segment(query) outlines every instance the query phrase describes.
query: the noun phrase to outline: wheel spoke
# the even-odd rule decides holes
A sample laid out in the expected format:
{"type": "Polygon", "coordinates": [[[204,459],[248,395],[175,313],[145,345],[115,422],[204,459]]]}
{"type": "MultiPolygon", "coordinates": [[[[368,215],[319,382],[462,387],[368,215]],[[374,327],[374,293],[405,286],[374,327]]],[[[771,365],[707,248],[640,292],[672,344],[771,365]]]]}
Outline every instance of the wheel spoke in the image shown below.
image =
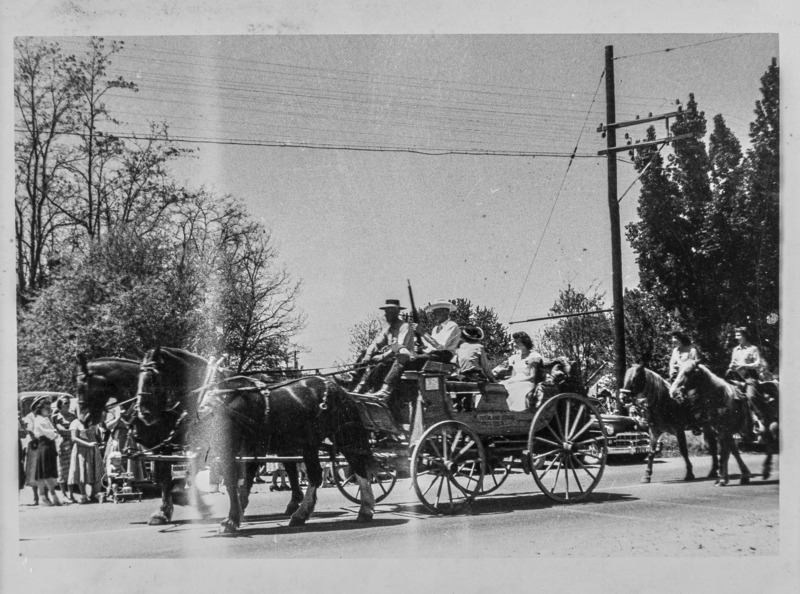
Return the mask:
{"type": "Polygon", "coordinates": [[[571,469],[576,482],[579,489],[582,494],[584,491],[581,484],[572,461],[572,456],[570,456],[568,460],[570,468],[571,469]]]}
{"type": "Polygon", "coordinates": [[[343,480],[342,483],[343,486],[347,486],[348,484],[352,484],[355,478],[355,474],[351,472],[347,478],[348,479],[343,480]]]}
{"type": "Polygon", "coordinates": [[[558,441],[563,442],[564,440],[564,430],[558,412],[558,406],[556,403],[555,408],[556,410],[554,416],[560,435],[556,434],[552,428],[550,423],[548,423],[548,427],[551,431],[558,441]]]}
{"type": "Polygon", "coordinates": [[[448,475],[447,479],[447,488],[450,505],[452,506],[453,504],[454,499],[451,485],[454,481],[451,476],[448,475]]]}
{"type": "MultiPolygon", "coordinates": [[[[560,443],[564,443],[564,438],[560,435],[558,435],[552,427],[553,423],[551,420],[546,426],[547,426],[547,430],[555,437],[557,442],[560,443]]],[[[562,421],[558,421],[558,425],[560,426],[562,421]]],[[[558,415],[556,415],[556,420],[558,420],[558,415]]]]}
{"type": "Polygon", "coordinates": [[[594,419],[590,418],[590,420],[576,433],[572,435],[571,434],[570,440],[574,440],[576,439],[581,435],[594,423],[594,419]]]}
{"type": "Polygon", "coordinates": [[[574,442],[573,445],[582,445],[593,444],[597,446],[600,450],[600,446],[598,442],[597,437],[591,437],[591,438],[578,442],[574,442]]]}
{"type": "Polygon", "coordinates": [[[553,466],[559,459],[562,455],[560,451],[553,459],[544,471],[543,471],[541,475],[539,475],[539,479],[542,480],[547,473],[551,470],[553,466]]]}
{"type": "Polygon", "coordinates": [[[595,476],[591,472],[580,460],[576,458],[575,460],[582,469],[588,474],[592,477],[593,481],[597,480],[595,476]]]}
{"type": "Polygon", "coordinates": [[[551,490],[551,492],[555,494],[556,492],[556,487],[559,475],[560,475],[561,468],[561,464],[558,464],[555,476],[551,490]]]}
{"type": "Polygon", "coordinates": [[[573,424],[571,428],[567,437],[567,441],[574,439],[574,432],[580,420],[582,414],[585,409],[585,404],[581,402],[581,405],[577,413],[573,424]]]}
{"type": "Polygon", "coordinates": [[[552,441],[539,436],[535,436],[534,439],[536,441],[540,441],[556,447],[559,448],[563,447],[561,443],[554,442],[552,441]]]}
{"type": "MultiPolygon", "coordinates": [[[[441,453],[438,448],[435,442],[432,438],[432,435],[427,441],[427,442],[431,447],[438,458],[443,460],[446,459],[441,453]]],[[[445,444],[446,446],[446,441],[445,444]]]]}
{"type": "Polygon", "coordinates": [[[554,453],[561,450],[559,449],[554,449],[544,453],[535,455],[537,456],[531,456],[531,460],[537,460],[540,458],[545,457],[554,453]]]}
{"type": "MultiPolygon", "coordinates": [[[[568,432],[570,426],[571,400],[571,398],[565,398],[566,406],[566,414],[564,426],[568,432]]],[[[569,440],[568,439],[568,435],[562,428],[562,432],[565,437],[565,441],[569,440]]]]}
{"type": "Polygon", "coordinates": [[[453,455],[456,450],[461,439],[463,434],[463,430],[459,429],[455,437],[452,441],[450,445],[450,454],[452,459],[455,460],[457,456],[453,455]]]}
{"type": "Polygon", "coordinates": [[[565,490],[565,495],[568,500],[569,498],[569,491],[570,493],[569,484],[569,477],[568,468],[570,455],[565,453],[564,460],[564,475],[566,487],[565,490]]]}
{"type": "Polygon", "coordinates": [[[465,445],[452,459],[453,462],[456,462],[461,459],[466,451],[476,445],[477,442],[470,440],[470,442],[465,445]]]}

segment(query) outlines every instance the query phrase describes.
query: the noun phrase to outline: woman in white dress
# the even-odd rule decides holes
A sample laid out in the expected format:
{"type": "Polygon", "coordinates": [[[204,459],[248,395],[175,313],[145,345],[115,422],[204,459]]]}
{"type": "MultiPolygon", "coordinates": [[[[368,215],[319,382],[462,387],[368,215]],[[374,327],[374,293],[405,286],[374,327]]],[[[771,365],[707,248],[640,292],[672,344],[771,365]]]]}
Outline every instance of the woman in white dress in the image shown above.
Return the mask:
{"type": "Polygon", "coordinates": [[[543,359],[540,354],[532,350],[533,346],[530,337],[523,331],[512,334],[517,350],[508,360],[506,364],[497,367],[494,371],[496,375],[504,370],[511,369],[513,373],[509,378],[500,382],[505,387],[509,394],[507,401],[510,411],[523,411],[528,409],[528,396],[533,390],[535,386],[535,364],[543,359]]]}

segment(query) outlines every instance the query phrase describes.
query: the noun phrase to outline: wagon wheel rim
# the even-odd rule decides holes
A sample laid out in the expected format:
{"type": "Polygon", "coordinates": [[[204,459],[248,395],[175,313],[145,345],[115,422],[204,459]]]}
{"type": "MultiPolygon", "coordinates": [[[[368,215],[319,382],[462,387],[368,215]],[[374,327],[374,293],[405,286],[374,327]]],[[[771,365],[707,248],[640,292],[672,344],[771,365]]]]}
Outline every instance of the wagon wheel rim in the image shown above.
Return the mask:
{"type": "Polygon", "coordinates": [[[503,458],[495,463],[492,468],[486,470],[492,470],[486,472],[483,481],[481,491],[481,495],[489,494],[500,488],[506,481],[510,474],[513,463],[512,458],[503,458]]]}
{"type": "MultiPolygon", "coordinates": [[[[350,501],[359,505],[362,503],[360,489],[355,473],[351,470],[348,463],[334,452],[331,455],[332,471],[334,482],[342,495],[350,501]]],[[[377,459],[378,465],[378,471],[370,473],[370,484],[372,485],[376,503],[379,503],[387,498],[395,486],[397,479],[397,472],[393,465],[387,460],[377,459]]]]}
{"type": "Polygon", "coordinates": [[[608,454],[606,433],[600,414],[591,402],[583,396],[568,393],[559,395],[544,403],[534,417],[529,434],[528,453],[532,476],[538,487],[547,497],[561,503],[571,503],[585,500],[601,480],[608,454]]]}
{"type": "Polygon", "coordinates": [[[412,482],[419,500],[428,510],[438,514],[452,514],[461,510],[480,493],[485,471],[485,455],[483,445],[477,433],[465,424],[455,421],[444,421],[434,425],[424,432],[413,450],[411,459],[412,482]]]}

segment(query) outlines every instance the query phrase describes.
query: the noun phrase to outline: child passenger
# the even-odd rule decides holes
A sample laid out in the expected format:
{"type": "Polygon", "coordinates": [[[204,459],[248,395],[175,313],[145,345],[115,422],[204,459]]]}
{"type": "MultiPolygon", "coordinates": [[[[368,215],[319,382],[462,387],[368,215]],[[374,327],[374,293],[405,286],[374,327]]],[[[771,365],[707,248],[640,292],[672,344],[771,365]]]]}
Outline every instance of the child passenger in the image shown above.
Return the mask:
{"type": "Polygon", "coordinates": [[[486,356],[484,347],[480,342],[484,336],[482,329],[475,326],[466,326],[461,328],[461,335],[462,341],[457,351],[456,356],[459,369],[458,374],[464,381],[487,382],[496,382],[495,378],[489,366],[486,356]]]}

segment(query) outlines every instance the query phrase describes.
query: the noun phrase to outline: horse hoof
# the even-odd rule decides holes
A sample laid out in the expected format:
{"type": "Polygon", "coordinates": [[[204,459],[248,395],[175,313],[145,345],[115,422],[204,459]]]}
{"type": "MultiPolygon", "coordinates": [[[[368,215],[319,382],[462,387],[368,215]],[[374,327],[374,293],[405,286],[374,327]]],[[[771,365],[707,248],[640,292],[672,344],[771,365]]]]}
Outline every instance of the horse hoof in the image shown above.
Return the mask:
{"type": "Polygon", "coordinates": [[[726,486],[728,484],[728,480],[725,480],[721,479],[715,482],[715,486],[722,487],[726,486]]]}
{"type": "Polygon", "coordinates": [[[368,513],[360,512],[357,517],[357,522],[363,522],[361,523],[371,522],[373,518],[373,514],[372,513],[368,513]]]}
{"type": "Polygon", "coordinates": [[[218,530],[218,534],[235,534],[238,532],[239,524],[231,519],[227,519],[220,523],[218,530]]]}
{"type": "Polygon", "coordinates": [[[640,482],[643,483],[648,484],[651,482],[651,478],[649,477],[643,477],[640,482]]]}
{"type": "Polygon", "coordinates": [[[168,520],[163,514],[158,514],[160,515],[151,516],[147,524],[153,526],[158,526],[167,524],[168,520]]]}
{"type": "Polygon", "coordinates": [[[291,527],[298,526],[302,526],[306,523],[306,519],[294,516],[290,519],[289,526],[291,527]]]}
{"type": "Polygon", "coordinates": [[[300,507],[300,503],[298,503],[293,501],[288,504],[288,505],[284,513],[284,515],[292,515],[297,511],[298,511],[300,507]]]}

